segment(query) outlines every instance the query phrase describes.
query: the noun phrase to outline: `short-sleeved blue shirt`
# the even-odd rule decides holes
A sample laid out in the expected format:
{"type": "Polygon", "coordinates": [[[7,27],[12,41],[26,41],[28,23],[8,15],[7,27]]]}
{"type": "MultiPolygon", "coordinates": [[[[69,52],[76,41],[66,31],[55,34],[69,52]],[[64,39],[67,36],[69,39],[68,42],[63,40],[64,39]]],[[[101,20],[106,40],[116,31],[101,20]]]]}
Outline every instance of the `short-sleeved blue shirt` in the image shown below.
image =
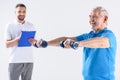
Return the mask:
{"type": "Polygon", "coordinates": [[[91,31],[88,33],[77,36],[76,39],[79,41],[88,40],[92,38],[99,37],[106,37],[108,38],[110,43],[110,47],[108,48],[90,48],[84,47],[83,54],[84,52],[83,57],[83,72],[84,80],[115,80],[114,76],[115,64],[116,46],[117,48],[116,39],[116,38],[114,34],[111,30],[109,30],[106,28],[104,28],[104,29],[100,31],[97,33],[96,33],[93,31],[91,31]]]}

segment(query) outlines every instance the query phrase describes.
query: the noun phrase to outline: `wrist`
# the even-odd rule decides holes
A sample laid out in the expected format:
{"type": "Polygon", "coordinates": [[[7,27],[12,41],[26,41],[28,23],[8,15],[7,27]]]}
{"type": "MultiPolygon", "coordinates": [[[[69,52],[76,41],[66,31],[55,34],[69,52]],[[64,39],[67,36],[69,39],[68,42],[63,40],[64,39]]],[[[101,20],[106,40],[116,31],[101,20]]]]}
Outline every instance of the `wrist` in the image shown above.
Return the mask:
{"type": "Polygon", "coordinates": [[[79,44],[79,47],[82,47],[82,42],[77,43],[79,44]]]}
{"type": "Polygon", "coordinates": [[[34,47],[39,48],[39,46],[37,42],[37,40],[33,43],[34,47]]]}

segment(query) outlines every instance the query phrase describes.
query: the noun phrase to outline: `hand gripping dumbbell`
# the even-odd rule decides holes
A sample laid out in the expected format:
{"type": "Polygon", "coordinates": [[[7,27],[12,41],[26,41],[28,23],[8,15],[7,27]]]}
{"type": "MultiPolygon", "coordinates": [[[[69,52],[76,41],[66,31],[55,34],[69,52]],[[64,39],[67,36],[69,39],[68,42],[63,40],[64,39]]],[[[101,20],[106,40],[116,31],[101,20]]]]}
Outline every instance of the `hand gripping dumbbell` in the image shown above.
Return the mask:
{"type": "Polygon", "coordinates": [[[42,48],[46,48],[48,45],[47,41],[43,40],[44,41],[41,41],[40,45],[42,48]]]}
{"type": "MultiPolygon", "coordinates": [[[[70,43],[70,47],[74,49],[77,49],[79,46],[78,42],[71,41],[70,43]]],[[[64,44],[65,40],[61,41],[60,40],[60,45],[63,49],[64,48],[64,44]]]]}
{"type": "Polygon", "coordinates": [[[61,40],[63,41],[60,41],[60,47],[64,48],[64,44],[65,40],[61,40]]]}
{"type": "Polygon", "coordinates": [[[79,46],[78,42],[71,41],[70,43],[70,47],[74,49],[77,49],[79,46]]]}
{"type": "MultiPolygon", "coordinates": [[[[40,47],[45,48],[49,45],[48,44],[47,41],[43,40],[40,42],[40,47]]],[[[36,41],[34,45],[34,46],[38,48],[37,43],[36,41]]]]}

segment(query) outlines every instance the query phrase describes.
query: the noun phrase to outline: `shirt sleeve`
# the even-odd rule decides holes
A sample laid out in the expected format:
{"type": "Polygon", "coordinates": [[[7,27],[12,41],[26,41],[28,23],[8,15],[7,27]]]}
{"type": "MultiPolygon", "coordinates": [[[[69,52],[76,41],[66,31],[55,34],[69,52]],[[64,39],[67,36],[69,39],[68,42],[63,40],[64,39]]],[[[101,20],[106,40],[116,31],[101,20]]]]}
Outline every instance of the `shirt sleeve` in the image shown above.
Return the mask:
{"type": "Polygon", "coordinates": [[[91,33],[85,33],[78,36],[76,36],[77,41],[87,40],[91,38],[93,33],[93,31],[89,32],[91,33]]]}
{"type": "Polygon", "coordinates": [[[5,28],[5,40],[11,40],[12,38],[11,39],[10,27],[8,23],[5,28]]]}
{"type": "Polygon", "coordinates": [[[106,33],[104,37],[107,37],[109,39],[110,47],[112,47],[116,45],[116,38],[113,32],[111,31],[110,31],[106,33]]]}

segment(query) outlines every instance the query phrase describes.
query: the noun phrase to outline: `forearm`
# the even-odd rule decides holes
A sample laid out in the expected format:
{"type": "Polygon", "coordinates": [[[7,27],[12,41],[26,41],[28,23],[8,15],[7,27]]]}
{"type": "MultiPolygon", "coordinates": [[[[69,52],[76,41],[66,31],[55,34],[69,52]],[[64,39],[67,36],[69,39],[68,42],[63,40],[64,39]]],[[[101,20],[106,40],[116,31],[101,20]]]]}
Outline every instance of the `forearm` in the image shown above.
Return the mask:
{"type": "Polygon", "coordinates": [[[60,41],[65,40],[68,38],[66,37],[61,37],[48,41],[48,45],[51,46],[59,46],[60,45],[60,41]]]}
{"type": "Polygon", "coordinates": [[[86,40],[79,42],[79,46],[82,47],[96,48],[106,48],[110,47],[110,44],[108,38],[104,37],[102,38],[95,38],[88,40],[86,40]]]}
{"type": "Polygon", "coordinates": [[[51,46],[60,46],[60,41],[63,41],[67,39],[72,39],[70,40],[76,41],[76,38],[74,37],[61,37],[48,41],[48,45],[51,46]]]}
{"type": "Polygon", "coordinates": [[[7,48],[12,47],[18,44],[19,39],[18,38],[11,40],[7,40],[6,42],[6,46],[7,48]]]}

